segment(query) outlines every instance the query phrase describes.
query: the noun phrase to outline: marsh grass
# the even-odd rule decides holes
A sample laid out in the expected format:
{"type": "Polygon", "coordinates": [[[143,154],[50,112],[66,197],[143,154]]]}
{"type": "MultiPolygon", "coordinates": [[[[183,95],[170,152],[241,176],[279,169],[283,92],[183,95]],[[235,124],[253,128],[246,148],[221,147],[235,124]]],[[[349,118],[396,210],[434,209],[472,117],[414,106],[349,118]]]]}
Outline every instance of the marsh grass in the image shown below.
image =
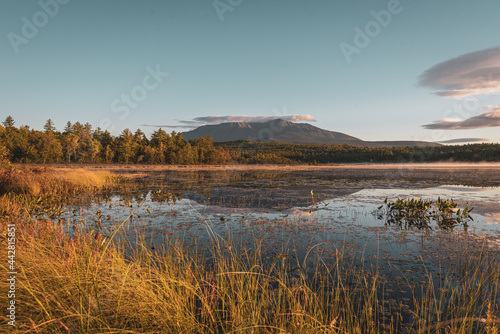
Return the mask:
{"type": "Polygon", "coordinates": [[[13,220],[22,219],[22,215],[28,211],[35,211],[49,207],[58,204],[67,203],[84,195],[87,196],[97,193],[115,184],[119,180],[124,179],[106,171],[91,171],[81,168],[64,168],[32,167],[17,165],[5,165],[0,168],[0,220],[13,220]]]}
{"type": "MultiPolygon", "coordinates": [[[[443,279],[438,286],[429,274],[428,284],[419,287],[408,285],[414,291],[410,321],[404,323],[401,305],[386,309],[382,291],[385,286],[377,271],[367,272],[358,267],[340,250],[328,263],[320,258],[306,266],[306,260],[299,262],[290,257],[286,249],[279,250],[272,259],[265,258],[261,244],[257,243],[252,250],[240,250],[213,234],[210,257],[165,238],[165,244],[153,251],[144,237],[132,250],[120,236],[112,240],[77,228],[71,238],[64,231],[62,225],[49,220],[36,220],[17,227],[23,232],[18,234],[18,249],[22,250],[17,259],[19,274],[16,294],[19,301],[15,332],[50,333],[399,333],[498,333],[499,299],[498,291],[500,267],[497,260],[488,258],[486,249],[475,259],[467,258],[460,265],[461,275],[455,279],[443,279]]],[[[459,273],[451,270],[442,277],[451,277],[459,273]]],[[[6,305],[6,295],[1,294],[0,303],[6,305]]],[[[2,270],[7,270],[2,262],[2,270]]]]}
{"type": "Polygon", "coordinates": [[[439,198],[435,203],[431,200],[426,200],[419,198],[397,199],[389,202],[387,197],[384,201],[385,205],[379,206],[379,219],[384,219],[388,225],[394,224],[402,228],[410,229],[414,227],[420,229],[432,228],[430,222],[436,222],[437,226],[442,229],[452,229],[457,226],[462,225],[466,231],[469,222],[473,220],[469,213],[474,209],[468,207],[468,202],[463,209],[458,208],[458,204],[451,199],[443,199],[439,198]]]}
{"type": "MultiPolygon", "coordinates": [[[[139,241],[131,247],[117,229],[107,237],[84,228],[75,228],[71,236],[65,232],[64,225],[56,220],[40,219],[25,214],[16,222],[18,255],[16,259],[17,275],[16,295],[17,307],[15,332],[20,333],[348,333],[499,333],[500,304],[498,292],[500,277],[500,260],[491,256],[486,245],[480,254],[464,252],[455,267],[448,269],[437,285],[435,277],[428,276],[428,284],[418,287],[407,282],[414,298],[408,310],[400,304],[387,308],[384,298],[384,282],[377,269],[366,271],[347,256],[345,249],[339,249],[326,260],[317,255],[313,261],[299,261],[285,248],[275,250],[272,258],[264,253],[262,244],[258,241],[251,250],[231,246],[232,242],[217,235],[206,221],[211,243],[209,255],[197,251],[196,245],[187,246],[166,238],[164,244],[152,250],[144,235],[137,232],[139,241]],[[403,312],[409,320],[404,321],[403,312]]],[[[52,191],[42,183],[39,192],[30,190],[26,196],[36,197],[42,194],[67,194],[73,187],[52,191]]],[[[16,204],[21,212],[30,201],[4,203],[4,211],[16,204]]],[[[95,190],[96,183],[85,181],[80,189],[95,190]]],[[[8,305],[7,293],[0,295],[0,305],[8,305]]],[[[0,268],[6,273],[7,261],[1,261],[0,268]]],[[[0,320],[1,329],[7,328],[5,317],[0,320]]],[[[1,281],[0,286],[4,292],[8,283],[1,281]]],[[[312,247],[306,257],[315,252],[312,247]]]]}
{"type": "MultiPolygon", "coordinates": [[[[344,266],[341,254],[336,264],[321,273],[320,264],[309,276],[292,269],[285,254],[278,254],[273,261],[264,261],[258,244],[253,252],[225,248],[222,243],[214,244],[211,259],[199,257],[177,244],[167,244],[154,253],[145,242],[131,253],[125,254],[125,247],[105,247],[107,240],[77,231],[72,238],[67,236],[60,225],[47,220],[31,222],[22,228],[24,232],[19,236],[18,247],[23,250],[17,262],[20,272],[18,276],[19,316],[16,320],[18,332],[66,333],[71,332],[98,333],[102,332],[171,333],[228,333],[232,332],[275,333],[283,332],[306,333],[377,333],[376,313],[376,280],[370,280],[350,266],[344,266]]],[[[7,299],[2,295],[1,303],[7,299]]]]}
{"type": "Polygon", "coordinates": [[[115,176],[111,173],[107,171],[91,171],[81,168],[60,168],[38,167],[32,167],[12,165],[0,169],[0,194],[13,193],[34,196],[60,194],[75,194],[103,187],[110,184],[115,176]]]}

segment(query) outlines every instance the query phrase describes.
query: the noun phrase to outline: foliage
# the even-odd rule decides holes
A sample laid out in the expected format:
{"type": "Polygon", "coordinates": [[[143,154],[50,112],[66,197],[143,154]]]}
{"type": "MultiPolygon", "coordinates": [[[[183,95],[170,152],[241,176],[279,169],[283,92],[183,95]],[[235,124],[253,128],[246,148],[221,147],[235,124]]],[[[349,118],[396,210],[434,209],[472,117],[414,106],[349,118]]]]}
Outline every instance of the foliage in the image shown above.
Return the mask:
{"type": "Polygon", "coordinates": [[[263,143],[245,140],[232,142],[213,142],[210,136],[200,138],[186,142],[181,133],[173,132],[169,134],[162,129],[155,130],[149,138],[139,129],[133,133],[127,128],[117,137],[99,128],[93,129],[90,123],[67,123],[63,132],[58,132],[51,120],[47,120],[43,131],[32,130],[27,126],[15,127],[13,118],[9,116],[3,123],[6,127],[0,126],[0,161],[7,159],[16,163],[113,163],[136,164],[223,164],[232,163],[255,164],[320,164],[343,163],[389,163],[453,161],[500,161],[500,144],[480,144],[430,147],[374,147],[346,145],[308,145],[280,143],[263,143]]]}
{"type": "MultiPolygon", "coordinates": [[[[431,229],[431,222],[435,222],[440,229],[452,229],[457,226],[461,225],[467,230],[468,224],[473,218],[468,214],[474,209],[468,207],[467,203],[463,209],[458,209],[458,204],[451,199],[442,200],[439,196],[435,203],[431,200],[425,200],[421,198],[396,199],[395,201],[389,202],[387,198],[385,199],[385,210],[379,213],[379,219],[384,219],[388,225],[394,224],[400,227],[409,228],[415,227],[419,229],[431,229]]],[[[379,210],[383,209],[384,206],[380,206],[379,210]]]]}
{"type": "Polygon", "coordinates": [[[342,163],[415,163],[449,161],[463,162],[500,161],[500,144],[476,144],[430,147],[405,146],[389,147],[374,147],[347,145],[334,145],[326,144],[318,145],[278,143],[263,143],[244,140],[240,141],[216,143],[215,146],[229,149],[235,161],[242,163],[258,163],[293,164],[304,163],[309,164],[342,163]]]}
{"type": "Polygon", "coordinates": [[[139,128],[134,134],[127,128],[117,137],[113,136],[107,131],[103,131],[99,128],[93,130],[91,124],[74,123],[68,122],[63,132],[58,132],[51,120],[47,120],[43,131],[31,130],[27,126],[15,127],[13,118],[9,116],[3,123],[5,128],[0,126],[0,161],[7,159],[16,163],[121,163],[128,164],[137,163],[160,164],[226,164],[231,158],[227,149],[214,147],[211,137],[206,137],[187,142],[183,138],[181,133],[172,132],[170,135],[161,129],[154,132],[149,140],[139,128]]]}

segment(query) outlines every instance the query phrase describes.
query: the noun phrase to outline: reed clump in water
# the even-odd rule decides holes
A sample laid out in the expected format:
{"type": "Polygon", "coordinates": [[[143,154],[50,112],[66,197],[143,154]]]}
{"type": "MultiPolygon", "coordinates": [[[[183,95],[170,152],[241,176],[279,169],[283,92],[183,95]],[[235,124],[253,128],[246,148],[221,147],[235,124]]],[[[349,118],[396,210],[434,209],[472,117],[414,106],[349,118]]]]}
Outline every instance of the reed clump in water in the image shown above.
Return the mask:
{"type": "Polygon", "coordinates": [[[62,168],[34,167],[15,165],[4,165],[0,167],[0,214],[1,220],[7,219],[12,220],[22,219],[21,215],[27,211],[36,207],[42,207],[51,204],[63,204],[77,197],[94,194],[114,185],[122,178],[106,171],[91,171],[81,168],[62,168]]]}
{"type": "Polygon", "coordinates": [[[13,165],[0,168],[0,194],[21,194],[33,196],[61,194],[75,194],[104,187],[111,184],[116,177],[108,171],[91,171],[81,168],[61,168],[39,167],[32,167],[13,165]]]}

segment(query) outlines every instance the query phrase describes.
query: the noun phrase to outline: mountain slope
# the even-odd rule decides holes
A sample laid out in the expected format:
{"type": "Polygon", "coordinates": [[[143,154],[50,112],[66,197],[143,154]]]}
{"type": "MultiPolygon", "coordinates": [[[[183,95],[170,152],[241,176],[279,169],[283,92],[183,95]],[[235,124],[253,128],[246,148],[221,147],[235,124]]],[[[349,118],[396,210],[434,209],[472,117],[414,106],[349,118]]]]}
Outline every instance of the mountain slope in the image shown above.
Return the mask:
{"type": "Polygon", "coordinates": [[[362,146],[438,146],[438,144],[427,142],[400,141],[382,142],[369,142],[343,133],[325,130],[306,123],[294,123],[280,119],[276,119],[268,122],[254,123],[235,122],[231,123],[223,123],[215,125],[205,125],[187,132],[183,132],[183,137],[187,140],[194,139],[210,135],[215,142],[224,142],[242,140],[247,140],[265,142],[271,142],[275,141],[279,142],[297,144],[346,144],[362,146]]]}

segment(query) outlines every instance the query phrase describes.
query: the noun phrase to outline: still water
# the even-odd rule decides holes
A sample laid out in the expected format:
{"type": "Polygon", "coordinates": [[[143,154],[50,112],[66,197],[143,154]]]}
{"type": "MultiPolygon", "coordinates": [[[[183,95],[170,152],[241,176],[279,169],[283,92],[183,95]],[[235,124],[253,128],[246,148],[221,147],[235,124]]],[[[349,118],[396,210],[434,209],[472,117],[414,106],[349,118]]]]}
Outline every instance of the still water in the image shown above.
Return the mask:
{"type": "Polygon", "coordinates": [[[109,195],[106,201],[98,201],[71,207],[68,211],[68,226],[99,230],[105,235],[111,235],[116,227],[129,217],[118,234],[128,240],[130,247],[134,247],[140,235],[154,249],[173,242],[194,246],[202,252],[216,241],[223,247],[245,249],[252,249],[258,240],[263,251],[272,254],[284,249],[305,266],[307,261],[315,261],[319,257],[327,260],[332,253],[343,251],[367,267],[374,267],[390,276],[418,281],[424,280],[426,271],[438,273],[451,261],[460,261],[456,254],[479,251],[484,247],[500,253],[500,189],[497,185],[497,172],[459,171],[452,174],[445,170],[437,171],[336,171],[220,170],[216,171],[167,171],[143,173],[132,183],[109,195]],[[462,206],[467,203],[474,208],[469,228],[457,227],[452,231],[428,230],[403,230],[395,226],[387,226],[376,215],[385,198],[390,199],[420,197],[425,199],[452,198],[462,206]],[[403,274],[414,272],[410,277],[403,274]]]}
{"type": "MultiPolygon", "coordinates": [[[[131,250],[139,245],[149,247],[156,252],[165,247],[176,247],[180,245],[198,255],[203,255],[209,264],[214,245],[224,249],[250,254],[257,248],[264,261],[286,256],[292,275],[310,275],[319,264],[332,268],[339,257],[359,271],[375,276],[382,285],[379,292],[384,304],[401,310],[405,322],[412,319],[413,300],[431,283],[437,287],[460,285],[460,276],[456,271],[461,265],[486,253],[484,266],[500,260],[500,176],[497,170],[450,170],[367,169],[341,170],[220,170],[131,172],[132,180],[103,199],[90,201],[69,207],[65,219],[70,234],[76,229],[92,230],[108,237],[117,231],[115,241],[131,250]],[[471,213],[473,219],[466,230],[460,225],[451,231],[435,229],[402,229],[396,226],[388,226],[379,217],[379,209],[385,199],[410,198],[415,197],[437,201],[438,197],[452,199],[462,207],[467,203],[474,208],[471,213]]],[[[484,289],[495,289],[484,284],[484,289]]]]}

